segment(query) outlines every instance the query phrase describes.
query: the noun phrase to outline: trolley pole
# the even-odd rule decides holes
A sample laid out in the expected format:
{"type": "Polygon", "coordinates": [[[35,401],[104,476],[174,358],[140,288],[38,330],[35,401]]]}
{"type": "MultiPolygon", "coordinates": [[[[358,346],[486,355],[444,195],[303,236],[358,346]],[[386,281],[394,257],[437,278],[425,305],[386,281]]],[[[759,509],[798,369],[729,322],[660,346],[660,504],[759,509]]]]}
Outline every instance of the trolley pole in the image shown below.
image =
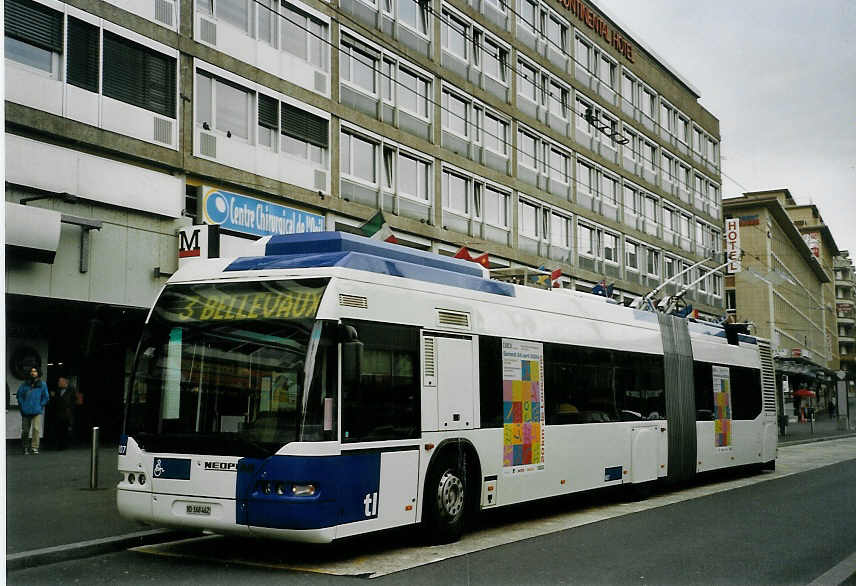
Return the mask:
{"type": "Polygon", "coordinates": [[[92,427],[90,463],[90,479],[89,488],[93,490],[97,488],[98,480],[98,449],[99,427],[92,427]]]}

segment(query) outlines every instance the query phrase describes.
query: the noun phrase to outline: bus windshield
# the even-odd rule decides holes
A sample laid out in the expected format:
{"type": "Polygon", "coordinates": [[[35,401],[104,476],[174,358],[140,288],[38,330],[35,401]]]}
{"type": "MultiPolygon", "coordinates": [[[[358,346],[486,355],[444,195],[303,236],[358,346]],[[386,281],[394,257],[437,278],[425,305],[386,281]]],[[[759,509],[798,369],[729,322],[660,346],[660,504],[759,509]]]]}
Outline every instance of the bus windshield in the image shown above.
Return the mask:
{"type": "Polygon", "coordinates": [[[262,457],[273,454],[286,443],[294,441],[320,441],[336,439],[336,386],[338,375],[335,323],[314,320],[327,280],[305,279],[301,280],[228,283],[180,284],[167,286],[154,307],[140,344],[126,404],[125,434],[130,435],[147,451],[262,457]]]}

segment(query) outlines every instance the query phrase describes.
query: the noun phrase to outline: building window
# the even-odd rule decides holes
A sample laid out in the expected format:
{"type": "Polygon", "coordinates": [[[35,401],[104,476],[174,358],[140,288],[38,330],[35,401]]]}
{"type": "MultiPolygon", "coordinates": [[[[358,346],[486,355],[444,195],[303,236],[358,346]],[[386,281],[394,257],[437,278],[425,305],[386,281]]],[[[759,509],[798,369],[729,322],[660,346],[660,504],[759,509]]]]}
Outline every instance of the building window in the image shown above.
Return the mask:
{"type": "Polygon", "coordinates": [[[469,27],[462,21],[446,12],[444,15],[444,24],[443,28],[445,40],[444,46],[447,51],[465,61],[468,61],[468,38],[470,38],[469,27]]]}
{"type": "Polygon", "coordinates": [[[648,196],[646,195],[644,199],[644,214],[647,220],[655,224],[657,223],[657,198],[653,196],[648,196]]]}
{"type": "Polygon", "coordinates": [[[722,275],[718,274],[712,275],[712,294],[717,297],[720,297],[722,294],[722,275]]]}
{"type": "Polygon", "coordinates": [[[468,179],[455,173],[444,170],[443,176],[444,188],[444,204],[451,210],[460,214],[469,214],[469,206],[467,189],[468,183],[468,179]]]}
{"type": "MultiPolygon", "coordinates": [[[[669,256],[664,256],[663,263],[663,274],[664,280],[668,280],[674,277],[675,275],[676,260],[669,256]]],[[[679,262],[676,263],[679,265],[679,262]]]]}
{"type": "Polygon", "coordinates": [[[229,23],[246,33],[250,32],[249,23],[250,25],[250,9],[249,0],[214,0],[214,13],[217,18],[229,23]]]}
{"type": "Polygon", "coordinates": [[[579,36],[575,36],[575,58],[576,62],[588,71],[592,72],[594,68],[592,65],[593,50],[590,44],[579,36]]]}
{"type": "Polygon", "coordinates": [[[63,47],[63,14],[37,3],[26,0],[5,0],[5,33],[4,42],[6,58],[39,71],[54,79],[59,79],[59,62],[63,47]]]}
{"type": "Polygon", "coordinates": [[[502,192],[490,186],[485,185],[481,192],[484,198],[482,216],[484,221],[495,226],[506,228],[508,227],[508,194],[502,192]]]}
{"type": "Polygon", "coordinates": [[[577,161],[576,173],[577,189],[585,193],[593,196],[597,194],[596,173],[595,168],[581,161],[577,161]]]}
{"type": "Polygon", "coordinates": [[[342,42],[342,48],[340,52],[340,77],[355,86],[371,94],[376,94],[376,77],[375,73],[378,68],[379,57],[378,53],[366,45],[345,36],[342,42]]]}
{"type": "Polygon", "coordinates": [[[500,46],[489,39],[485,39],[482,44],[481,48],[481,52],[483,56],[482,71],[487,75],[505,84],[507,80],[507,73],[508,51],[506,48],[500,46]]]}
{"type": "Polygon", "coordinates": [[[625,262],[626,268],[633,270],[639,270],[638,257],[638,246],[635,242],[627,241],[625,243],[625,262]]]}
{"type": "Polygon", "coordinates": [[[569,183],[569,170],[570,158],[568,154],[546,144],[544,149],[549,151],[549,165],[546,171],[549,177],[557,181],[566,185],[569,183]]]}
{"type": "MultiPolygon", "coordinates": [[[[104,30],[103,39],[104,52],[103,75],[103,95],[128,103],[171,118],[175,118],[176,104],[176,60],[104,30]]],[[[249,119],[248,112],[243,122],[244,137],[249,119]]]]}
{"type": "Polygon", "coordinates": [[[69,16],[68,21],[67,62],[67,80],[69,84],[95,93],[99,92],[100,36],[100,32],[98,27],[69,16]]]}
{"type": "Polygon", "coordinates": [[[561,119],[568,119],[568,103],[569,91],[568,89],[553,81],[551,81],[549,85],[548,106],[550,112],[561,119]]]}
{"type": "Polygon", "coordinates": [[[375,143],[358,136],[342,132],[340,139],[340,165],[342,173],[371,184],[377,184],[377,163],[376,165],[378,147],[375,143]]]}
{"type": "Polygon", "coordinates": [[[526,201],[520,200],[518,207],[518,219],[519,233],[524,236],[534,239],[538,238],[537,206],[526,201]]]}
{"type": "Polygon", "coordinates": [[[471,102],[467,99],[444,88],[443,93],[443,114],[444,128],[462,137],[469,138],[470,134],[471,114],[471,102]]]}
{"type": "Polygon", "coordinates": [[[482,142],[485,148],[503,155],[507,155],[508,145],[508,137],[509,123],[489,112],[484,111],[483,135],[482,142]]]}
{"type": "Polygon", "coordinates": [[[570,249],[571,237],[571,219],[565,216],[552,212],[550,214],[550,243],[555,246],[566,249],[570,249]]]}
{"type": "Polygon", "coordinates": [[[600,81],[611,88],[615,87],[617,64],[602,53],[600,55],[598,67],[598,77],[600,81]]]}
{"type": "Polygon", "coordinates": [[[258,144],[270,148],[275,148],[276,144],[276,138],[278,134],[279,110],[279,104],[278,100],[262,94],[258,94],[258,144]]]}
{"type": "MultiPolygon", "coordinates": [[[[328,25],[289,5],[284,3],[282,7],[283,11],[281,33],[281,45],[283,50],[325,71],[328,70],[328,51],[327,47],[328,33],[328,25]]],[[[365,62],[371,62],[370,56],[365,62]]]]}
{"type": "Polygon", "coordinates": [[[535,69],[524,62],[518,60],[518,94],[534,102],[538,103],[537,82],[537,73],[535,69]]]}
{"type": "Polygon", "coordinates": [[[598,256],[599,249],[597,241],[597,231],[592,227],[578,223],[577,228],[577,250],[578,254],[594,258],[598,256]]]}
{"type": "Polygon", "coordinates": [[[399,151],[397,173],[399,194],[421,201],[428,201],[430,190],[430,163],[403,153],[399,151]]]}
{"type": "Polygon", "coordinates": [[[546,22],[546,36],[549,42],[556,48],[564,53],[567,53],[567,39],[569,27],[565,22],[551,12],[546,22]]]}
{"type": "MultiPolygon", "coordinates": [[[[200,72],[197,75],[197,122],[204,127],[221,132],[229,136],[249,140],[249,133],[252,92],[234,84],[200,72]]],[[[105,31],[105,72],[107,68],[106,61],[108,55],[105,31]]],[[[107,90],[106,77],[105,79],[105,94],[107,90]]]]}
{"type": "Polygon", "coordinates": [[[667,206],[663,206],[662,210],[663,218],[663,225],[665,230],[669,231],[673,231],[676,229],[675,222],[675,215],[676,213],[674,209],[667,206]]]}
{"type": "Polygon", "coordinates": [[[654,276],[659,276],[660,271],[659,268],[659,262],[660,254],[658,250],[648,249],[647,252],[647,274],[654,276]]]}
{"type": "Polygon", "coordinates": [[[281,132],[283,136],[283,150],[289,155],[307,160],[319,166],[326,166],[329,146],[329,121],[325,119],[314,115],[289,104],[283,103],[281,110],[281,132]]]}
{"type": "Polygon", "coordinates": [[[537,143],[536,138],[521,130],[518,130],[518,147],[519,151],[518,156],[518,163],[531,169],[537,169],[536,147],[537,143]]]}
{"type": "Polygon", "coordinates": [[[618,180],[615,178],[602,173],[601,180],[601,196],[603,201],[617,207],[618,204],[618,180]]]}
{"type": "Polygon", "coordinates": [[[618,247],[619,239],[617,235],[607,232],[603,232],[603,255],[605,260],[614,263],[619,263],[619,252],[618,247]]]}
{"type": "Polygon", "coordinates": [[[425,119],[428,118],[428,98],[430,82],[419,75],[403,67],[398,70],[398,103],[399,107],[425,119]]]}
{"type": "Polygon", "coordinates": [[[398,14],[398,20],[422,35],[427,35],[428,31],[428,4],[424,2],[419,2],[415,0],[397,0],[398,14]]]}
{"type": "Polygon", "coordinates": [[[643,147],[643,157],[646,168],[653,172],[656,172],[656,157],[657,149],[655,144],[646,140],[643,147]]]}
{"type": "Polygon", "coordinates": [[[537,34],[537,26],[538,4],[530,0],[520,0],[519,6],[518,19],[519,26],[529,31],[533,34],[537,34]]]}

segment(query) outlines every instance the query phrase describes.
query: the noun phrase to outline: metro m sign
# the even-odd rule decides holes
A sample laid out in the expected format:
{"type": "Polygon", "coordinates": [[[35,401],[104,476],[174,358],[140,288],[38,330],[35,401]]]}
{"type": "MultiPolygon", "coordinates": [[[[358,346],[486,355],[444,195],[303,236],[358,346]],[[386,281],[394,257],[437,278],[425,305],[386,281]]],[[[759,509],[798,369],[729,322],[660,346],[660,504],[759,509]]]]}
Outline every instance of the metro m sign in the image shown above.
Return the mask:
{"type": "Polygon", "coordinates": [[[197,259],[219,258],[220,234],[218,225],[194,225],[182,228],[177,232],[178,242],[178,262],[179,268],[189,261],[197,259]]]}
{"type": "Polygon", "coordinates": [[[726,270],[727,273],[736,273],[741,271],[741,254],[740,243],[739,222],[738,218],[725,219],[725,248],[727,265],[726,270]]]}

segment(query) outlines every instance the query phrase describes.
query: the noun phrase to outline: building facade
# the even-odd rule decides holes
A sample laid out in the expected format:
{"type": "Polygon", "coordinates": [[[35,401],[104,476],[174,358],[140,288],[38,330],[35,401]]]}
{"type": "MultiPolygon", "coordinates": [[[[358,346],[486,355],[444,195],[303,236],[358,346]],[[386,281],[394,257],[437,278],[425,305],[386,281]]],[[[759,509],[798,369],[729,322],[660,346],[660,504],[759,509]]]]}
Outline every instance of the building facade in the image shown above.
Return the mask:
{"type": "MultiPolygon", "coordinates": [[[[746,193],[723,201],[723,212],[726,218],[739,220],[740,247],[743,252],[740,272],[726,276],[727,311],[734,321],[754,323],[757,335],[770,340],[775,361],[780,413],[792,415],[794,409],[803,406],[825,406],[833,395],[838,361],[837,347],[833,350],[830,345],[830,310],[835,310],[827,289],[833,278],[825,266],[816,242],[806,239],[792,218],[791,209],[797,205],[788,189],[746,193]],[[809,391],[814,394],[801,398],[797,391],[809,391]]],[[[828,249],[835,246],[830,234],[826,240],[828,249]]]]}
{"type": "MultiPolygon", "coordinates": [[[[10,388],[14,390],[23,368],[37,360],[50,368],[48,380],[67,369],[89,400],[81,410],[113,431],[136,337],[147,308],[177,262],[177,228],[194,223],[220,224],[224,236],[221,255],[242,240],[270,233],[322,229],[354,229],[381,210],[402,244],[452,255],[462,246],[489,253],[492,265],[562,268],[561,286],[588,290],[602,279],[615,283],[614,295],[627,301],[719,251],[722,231],[718,120],[698,103],[699,93],[652,51],[591,2],[544,0],[337,0],[193,0],[6,0],[6,215],[20,228],[8,247],[7,300],[10,388]]],[[[695,268],[683,276],[688,299],[707,317],[723,313],[723,276],[695,268]]]]}
{"type": "Polygon", "coordinates": [[[856,271],[848,250],[842,250],[834,260],[835,282],[835,296],[840,368],[849,373],[850,386],[856,379],[856,312],[853,305],[856,300],[856,271]]]}

